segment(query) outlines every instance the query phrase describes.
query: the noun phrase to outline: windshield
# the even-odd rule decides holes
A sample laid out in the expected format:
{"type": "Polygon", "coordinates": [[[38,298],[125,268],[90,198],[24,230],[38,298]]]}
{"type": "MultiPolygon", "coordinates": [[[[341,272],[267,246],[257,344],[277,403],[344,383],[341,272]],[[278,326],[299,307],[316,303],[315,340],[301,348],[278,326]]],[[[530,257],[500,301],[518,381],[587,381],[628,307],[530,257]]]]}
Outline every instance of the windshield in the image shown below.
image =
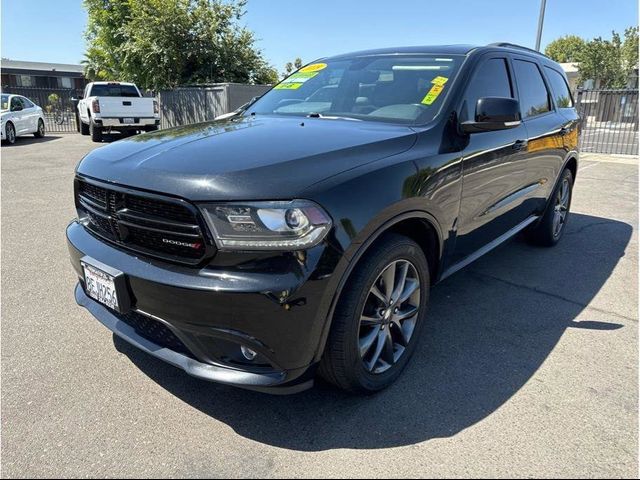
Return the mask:
{"type": "Polygon", "coordinates": [[[369,120],[410,124],[426,123],[435,117],[464,57],[460,56],[431,56],[415,55],[388,55],[357,57],[311,64],[301,69],[278,84],[248,109],[248,113],[308,116],[312,114],[324,117],[346,117],[361,120],[369,120]]]}
{"type": "Polygon", "coordinates": [[[9,95],[6,95],[2,94],[1,97],[1,110],[8,110],[9,95]]]}
{"type": "Polygon", "coordinates": [[[107,84],[97,84],[92,86],[91,92],[91,96],[114,97],[138,97],[140,96],[135,86],[131,85],[107,84]]]}

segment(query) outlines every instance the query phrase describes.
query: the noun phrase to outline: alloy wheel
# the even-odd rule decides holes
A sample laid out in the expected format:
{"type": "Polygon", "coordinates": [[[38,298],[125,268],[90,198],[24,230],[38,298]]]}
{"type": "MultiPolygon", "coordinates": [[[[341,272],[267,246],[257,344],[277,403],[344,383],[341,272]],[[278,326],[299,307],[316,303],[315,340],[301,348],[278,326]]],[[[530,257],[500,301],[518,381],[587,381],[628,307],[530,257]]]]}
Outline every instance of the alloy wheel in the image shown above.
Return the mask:
{"type": "Polygon", "coordinates": [[[565,177],[557,193],[554,207],[553,230],[554,237],[558,237],[560,234],[566,222],[569,207],[570,187],[569,180],[565,177]]]}
{"type": "Polygon", "coordinates": [[[385,267],[379,275],[369,290],[360,319],[359,332],[359,352],[365,368],[369,372],[375,374],[383,373],[394,365],[404,353],[410,341],[416,326],[419,312],[420,300],[420,281],[416,268],[410,261],[402,259],[394,261],[385,267]]]}
{"type": "Polygon", "coordinates": [[[12,144],[14,143],[16,138],[15,135],[15,131],[12,125],[9,125],[5,128],[7,129],[6,132],[7,139],[10,144],[12,144]]]}

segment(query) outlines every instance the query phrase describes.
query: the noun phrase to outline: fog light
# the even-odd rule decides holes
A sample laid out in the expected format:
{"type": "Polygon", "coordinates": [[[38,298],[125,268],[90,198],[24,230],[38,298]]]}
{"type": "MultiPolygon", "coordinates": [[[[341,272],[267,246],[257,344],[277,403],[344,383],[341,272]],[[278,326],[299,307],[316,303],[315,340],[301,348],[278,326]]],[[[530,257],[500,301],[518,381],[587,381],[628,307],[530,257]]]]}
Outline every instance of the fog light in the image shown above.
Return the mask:
{"type": "Polygon", "coordinates": [[[241,346],[241,352],[244,357],[249,361],[253,361],[256,357],[258,353],[244,346],[241,346]]]}

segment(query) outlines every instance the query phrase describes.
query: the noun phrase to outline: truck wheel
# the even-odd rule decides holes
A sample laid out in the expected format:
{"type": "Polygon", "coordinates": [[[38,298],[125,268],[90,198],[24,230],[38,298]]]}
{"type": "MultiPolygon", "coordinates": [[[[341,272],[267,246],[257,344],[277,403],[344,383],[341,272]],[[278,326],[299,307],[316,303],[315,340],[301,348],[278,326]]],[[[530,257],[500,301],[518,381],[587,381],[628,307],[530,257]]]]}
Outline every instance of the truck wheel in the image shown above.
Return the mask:
{"type": "Polygon", "coordinates": [[[102,142],[103,136],[103,129],[104,128],[96,126],[92,121],[89,126],[91,137],[93,142],[98,142],[98,143],[102,142]]]}
{"type": "Polygon", "coordinates": [[[79,126],[81,135],[89,135],[90,132],[89,125],[86,124],[81,121],[80,120],[79,126]]]}

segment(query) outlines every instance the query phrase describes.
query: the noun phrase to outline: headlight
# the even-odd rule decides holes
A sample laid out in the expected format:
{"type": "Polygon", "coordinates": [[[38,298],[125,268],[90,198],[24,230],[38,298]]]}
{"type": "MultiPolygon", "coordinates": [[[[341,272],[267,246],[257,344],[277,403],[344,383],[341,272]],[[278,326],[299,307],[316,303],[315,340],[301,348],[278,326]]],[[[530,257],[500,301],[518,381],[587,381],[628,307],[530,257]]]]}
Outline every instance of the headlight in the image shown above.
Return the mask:
{"type": "Polygon", "coordinates": [[[295,200],[291,201],[206,204],[201,206],[205,218],[214,235],[219,248],[237,250],[299,250],[313,247],[322,241],[331,227],[331,220],[321,207],[312,202],[304,200],[295,200]]]}

